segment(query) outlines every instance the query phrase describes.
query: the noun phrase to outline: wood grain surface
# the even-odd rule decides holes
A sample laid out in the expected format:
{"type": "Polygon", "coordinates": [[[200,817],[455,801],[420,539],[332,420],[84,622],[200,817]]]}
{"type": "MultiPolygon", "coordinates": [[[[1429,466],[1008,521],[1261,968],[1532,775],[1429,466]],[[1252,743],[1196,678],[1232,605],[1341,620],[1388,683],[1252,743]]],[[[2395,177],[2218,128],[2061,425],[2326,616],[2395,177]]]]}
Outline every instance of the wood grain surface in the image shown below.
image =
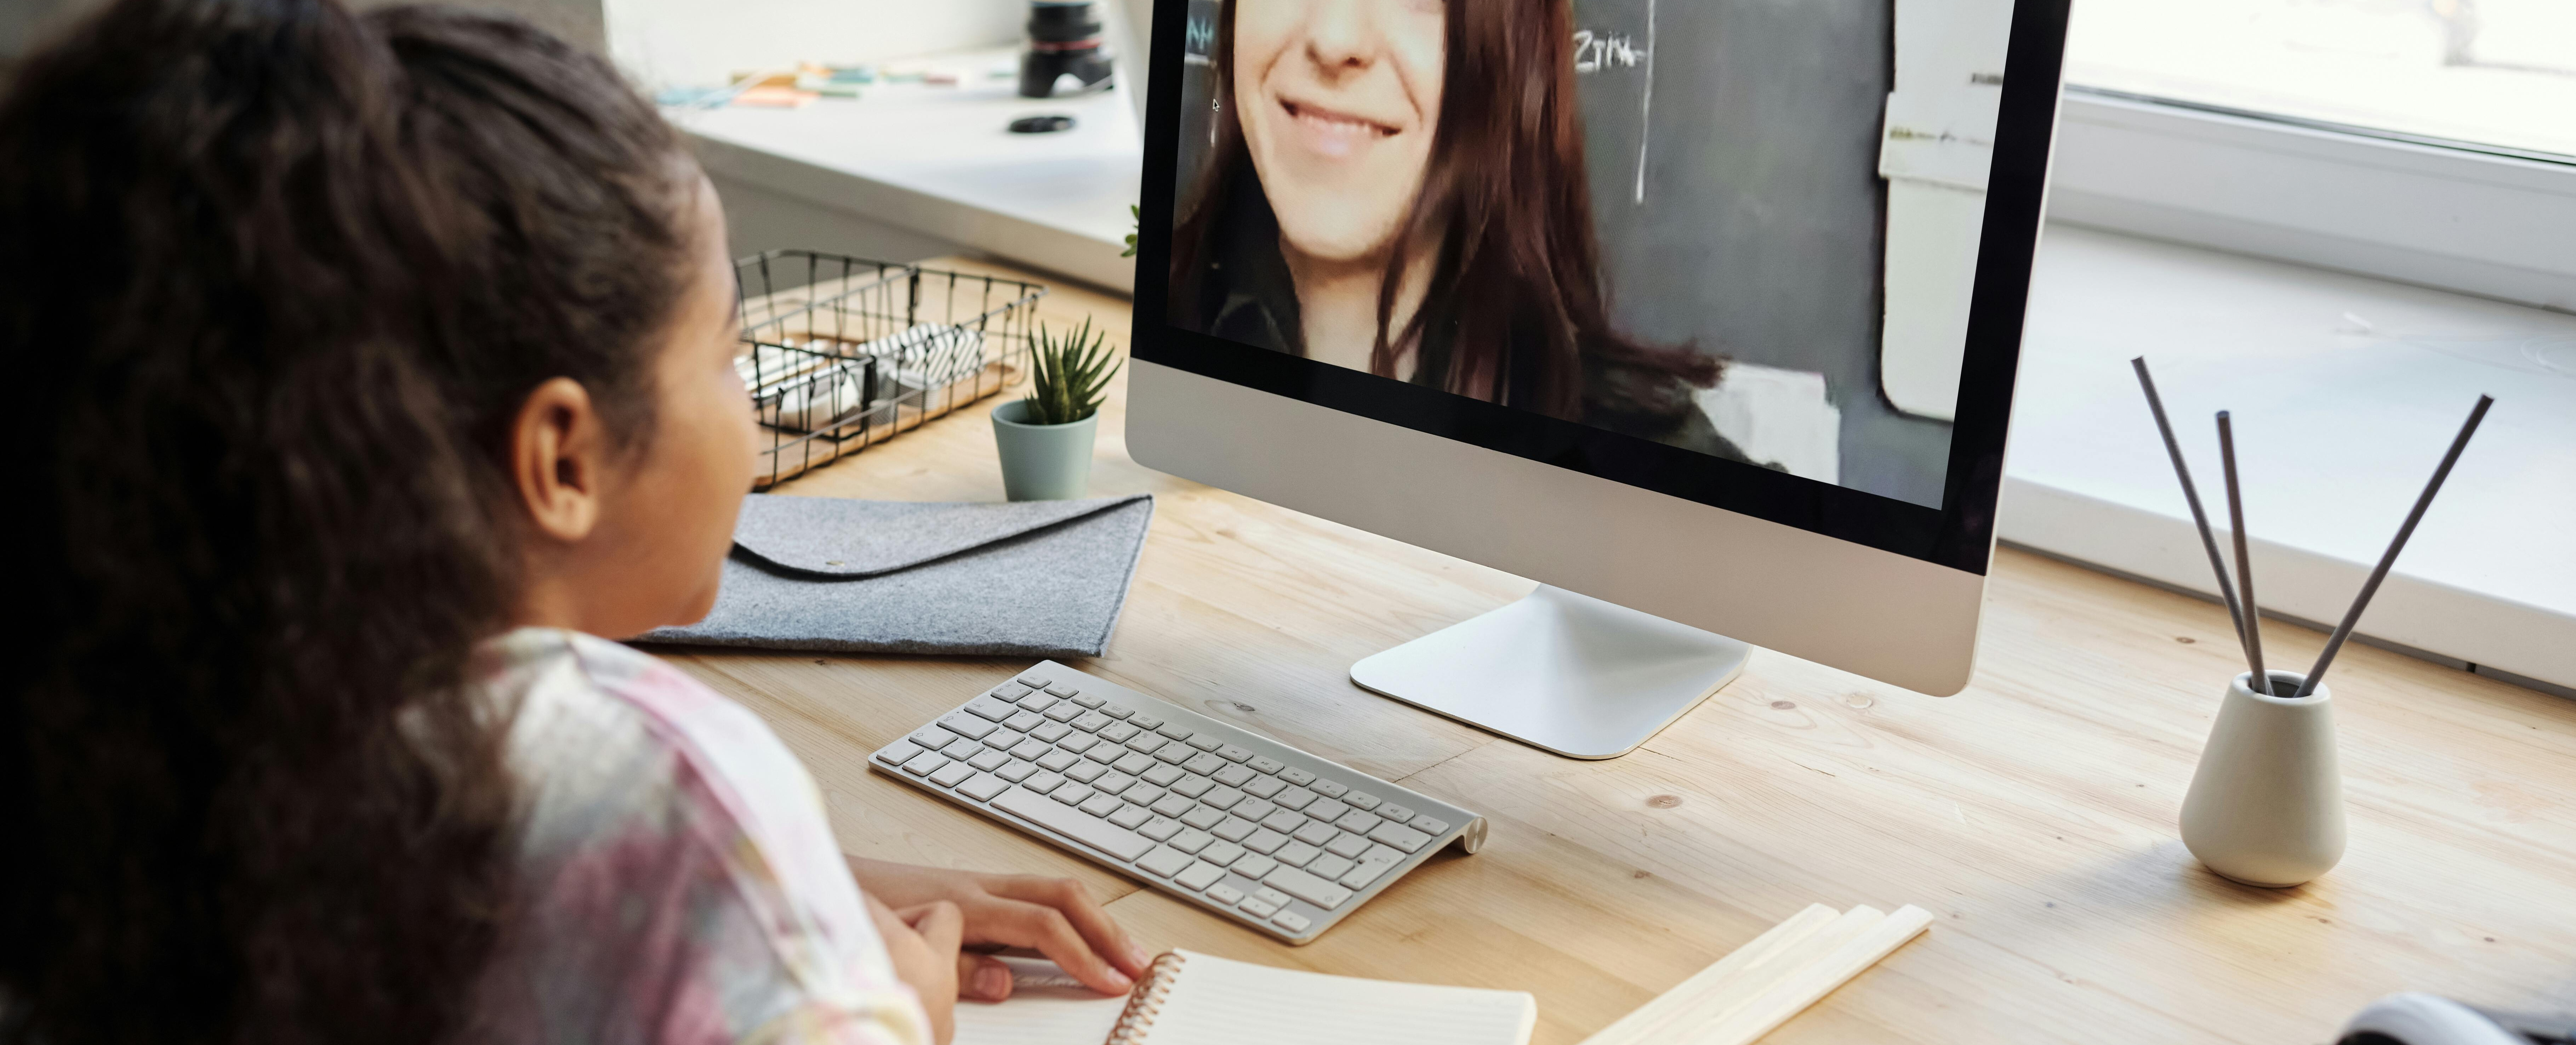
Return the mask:
{"type": "MultiPolygon", "coordinates": [[[[1147,944],[1335,973],[1532,991],[1540,1001],[1539,1043],[1573,1044],[1810,904],[1927,907],[1934,928],[1767,1037],[1770,1042],[2323,1042],[2359,1007],[2384,993],[2421,989],[2503,1009],[2564,1012],[2576,1006],[2576,704],[2367,646],[2346,649],[2334,674],[2351,818],[2348,856],[2322,880],[2286,891],[2237,886],[2200,868],[2176,838],[2176,814],[2226,681],[2242,667],[2221,607],[2008,549],[1995,558],[1975,683],[1958,697],[1932,698],[1761,649],[1740,678],[1631,755],[1599,763],[1562,759],[1363,692],[1346,677],[1354,660],[1521,597],[1532,582],[1141,468],[1125,456],[1123,376],[1103,414],[1092,493],[1154,492],[1159,502],[1135,586],[1108,655],[1075,665],[1486,814],[1493,832],[1480,855],[1444,853],[1309,946],[1294,949],[1171,901],[1085,861],[870,773],[865,756],[1025,665],[1011,660],[658,650],[764,717],[814,772],[847,852],[915,863],[1078,876],[1147,944]]],[[[1000,480],[987,412],[1014,391],[785,484],[778,493],[899,500],[1000,500],[1000,480]]],[[[1060,286],[1039,307],[1044,321],[1128,327],[1124,300],[1060,286]]],[[[2323,636],[2274,622],[2265,637],[2283,663],[2306,663],[2323,636]]],[[[946,259],[933,266],[1010,272],[946,259]]]]}

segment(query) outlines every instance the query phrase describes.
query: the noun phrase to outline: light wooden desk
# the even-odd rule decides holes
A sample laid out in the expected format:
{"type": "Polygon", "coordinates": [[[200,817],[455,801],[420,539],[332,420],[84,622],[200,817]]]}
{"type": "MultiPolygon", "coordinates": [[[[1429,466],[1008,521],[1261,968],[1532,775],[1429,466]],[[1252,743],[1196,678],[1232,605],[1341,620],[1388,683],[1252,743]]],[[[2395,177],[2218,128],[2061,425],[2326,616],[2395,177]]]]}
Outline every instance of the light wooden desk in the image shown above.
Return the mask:
{"type": "MultiPolygon", "coordinates": [[[[674,660],[763,716],[815,773],[845,849],[886,860],[1078,876],[1146,943],[1360,976],[1531,990],[1540,1000],[1539,1042],[1572,1044],[1809,903],[1926,906],[1934,929],[1765,1039],[1771,1042],[2323,1042],[2373,997],[2411,988],[2529,1012],[2576,1008],[2576,704],[2368,647],[2348,647],[2335,671],[2351,815],[2349,855],[2321,881],[2283,892],[2237,886],[2200,869],[2176,838],[2175,817],[2226,678],[2242,668],[2221,608],[2008,549],[1997,554],[1975,685],[1938,700],[1760,649],[1741,678],[1628,757],[1596,763],[1557,758],[1358,690],[1345,675],[1354,660],[1518,598],[1531,582],[1141,468],[1123,452],[1123,398],[1105,409],[1093,493],[1158,495],[1150,539],[1110,654],[1078,666],[1485,813],[1493,833],[1480,855],[1444,853],[1304,949],[1276,944],[868,771],[865,756],[1022,666],[1024,661],[674,652],[674,660]]],[[[785,485],[779,493],[907,500],[1000,500],[988,411],[997,398],[785,485]]],[[[1041,304],[1050,325],[1091,317],[1123,333],[1125,302],[1061,287],[1041,304]]],[[[2266,630],[2281,663],[2305,663],[2323,637],[2277,623],[2266,630]]]]}

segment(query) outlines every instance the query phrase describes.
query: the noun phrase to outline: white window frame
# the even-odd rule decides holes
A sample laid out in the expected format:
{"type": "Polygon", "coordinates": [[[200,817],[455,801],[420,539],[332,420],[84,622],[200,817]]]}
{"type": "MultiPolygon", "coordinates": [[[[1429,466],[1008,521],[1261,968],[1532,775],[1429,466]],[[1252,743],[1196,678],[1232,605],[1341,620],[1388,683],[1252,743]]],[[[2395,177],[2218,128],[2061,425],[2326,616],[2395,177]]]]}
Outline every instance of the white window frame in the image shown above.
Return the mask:
{"type": "Polygon", "coordinates": [[[2413,283],[2576,313],[2576,162],[2300,120],[2179,103],[2070,84],[2063,91],[2049,210],[2052,220],[2413,283]]]}

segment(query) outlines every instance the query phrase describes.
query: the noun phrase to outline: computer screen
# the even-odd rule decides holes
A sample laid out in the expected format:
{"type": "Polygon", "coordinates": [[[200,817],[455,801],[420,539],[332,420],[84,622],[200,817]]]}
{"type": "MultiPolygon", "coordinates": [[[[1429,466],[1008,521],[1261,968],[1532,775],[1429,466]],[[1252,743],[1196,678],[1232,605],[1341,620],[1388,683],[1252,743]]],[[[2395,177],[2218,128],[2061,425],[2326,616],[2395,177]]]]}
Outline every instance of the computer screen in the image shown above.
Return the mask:
{"type": "MultiPolygon", "coordinates": [[[[2006,0],[1187,0],[1178,113],[1165,112],[1171,167],[1160,305],[1170,327],[1208,336],[1157,347],[1156,359],[1208,372],[1225,342],[1661,445],[1734,465],[1675,492],[1743,511],[1742,490],[1768,491],[1769,516],[1809,526],[1833,511],[1828,498],[1785,510],[1774,473],[1926,508],[1913,530],[1939,529],[1956,459],[1978,458],[1953,446],[1963,412],[2001,439],[2022,290],[2014,285],[1983,340],[2000,356],[2003,391],[1961,382],[1974,363],[1970,331],[2014,10],[2006,0]]],[[[1383,418],[1438,430],[1460,416],[1431,397],[1350,392],[1383,418]]],[[[2025,277],[2036,207],[2003,240],[2023,255],[2001,278],[2025,277]]],[[[2055,44],[2033,71],[2055,89],[2055,44]]],[[[1895,539],[1896,550],[1927,555],[1925,540],[1895,539]]],[[[1616,440],[1591,444],[1588,459],[1618,453],[1616,440]]],[[[2045,106],[2032,144],[2044,164],[2045,106]]],[[[1671,473],[1668,457],[1629,471],[1671,473]]]]}

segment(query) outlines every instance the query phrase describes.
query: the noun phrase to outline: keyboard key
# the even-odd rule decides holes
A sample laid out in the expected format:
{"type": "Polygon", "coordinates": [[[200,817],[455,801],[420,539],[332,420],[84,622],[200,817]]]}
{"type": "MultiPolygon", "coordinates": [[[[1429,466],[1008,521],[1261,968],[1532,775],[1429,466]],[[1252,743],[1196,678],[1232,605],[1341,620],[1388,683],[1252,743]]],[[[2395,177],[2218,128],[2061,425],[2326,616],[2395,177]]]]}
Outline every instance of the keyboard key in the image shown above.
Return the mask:
{"type": "Polygon", "coordinates": [[[1019,703],[1019,707],[1034,713],[1041,713],[1055,707],[1062,702],[1057,698],[1042,694],[1038,694],[1025,699],[1019,703]]]}
{"type": "Polygon", "coordinates": [[[1004,725],[1013,730],[1025,733],[1044,723],[1043,715],[1024,709],[1015,712],[1011,718],[1005,720],[1004,725]]]}
{"type": "Polygon", "coordinates": [[[1267,919],[1279,911],[1277,906],[1255,898],[1247,898],[1240,902],[1239,909],[1259,919],[1267,919]]]}
{"type": "Polygon", "coordinates": [[[1279,810],[1260,821],[1265,828],[1284,835],[1295,832],[1308,822],[1302,814],[1287,810],[1279,810]]]}
{"type": "Polygon", "coordinates": [[[1213,837],[1206,832],[1195,828],[1186,828],[1175,835],[1166,843],[1169,847],[1188,853],[1195,853],[1216,841],[1213,837]]]}
{"type": "Polygon", "coordinates": [[[1258,798],[1248,798],[1231,808],[1230,812],[1251,821],[1259,822],[1279,811],[1274,804],[1258,798]]]}
{"type": "Polygon", "coordinates": [[[1158,730],[1165,724],[1164,720],[1152,715],[1139,713],[1128,720],[1140,729],[1147,730],[1158,730]]]}
{"type": "Polygon", "coordinates": [[[1301,867],[1322,852],[1312,845],[1302,842],[1292,841],[1270,856],[1292,867],[1301,867]]]}
{"type": "Polygon", "coordinates": [[[949,764],[951,760],[935,752],[926,752],[906,762],[902,768],[907,772],[919,776],[927,776],[949,764]]]}
{"type": "Polygon", "coordinates": [[[1068,782],[1051,792],[1049,797],[1065,805],[1076,805],[1097,793],[1086,785],[1080,783],[1068,782]]]}
{"type": "Polygon", "coordinates": [[[1064,778],[1054,772],[1040,771],[1020,783],[1022,787],[1040,794],[1047,793],[1065,785],[1064,778]]]}
{"type": "Polygon", "coordinates": [[[1057,804],[1024,788],[1014,788],[991,800],[994,807],[1109,854],[1122,861],[1138,861],[1153,848],[1152,843],[1137,834],[1082,814],[1077,811],[1057,804]]]}
{"type": "Polygon", "coordinates": [[[1277,889],[1265,886],[1254,889],[1252,897],[1277,907],[1286,907],[1291,901],[1291,897],[1277,889]]]}
{"type": "Polygon", "coordinates": [[[977,769],[988,772],[997,769],[1011,761],[1010,756],[1004,752],[987,749],[977,753],[967,760],[977,769]]]}
{"type": "Polygon", "coordinates": [[[939,725],[949,731],[971,738],[980,738],[999,728],[995,723],[967,714],[953,712],[939,719],[939,725]]]}
{"type": "MultiPolygon", "coordinates": [[[[1303,787],[1295,787],[1271,797],[1276,804],[1285,809],[1294,810],[1301,810],[1319,800],[1318,796],[1303,787]]],[[[1283,780],[1287,774],[1282,773],[1283,780]]]]}
{"type": "Polygon", "coordinates": [[[1309,863],[1304,869],[1311,874],[1324,879],[1337,879],[1355,866],[1355,862],[1340,856],[1328,854],[1318,857],[1309,863]]]}
{"type": "Polygon", "coordinates": [[[1365,834],[1386,821],[1371,814],[1355,810],[1334,822],[1337,826],[1352,833],[1365,834]]]}
{"type": "Polygon", "coordinates": [[[1318,780],[1308,785],[1309,789],[1327,798],[1338,798],[1347,793],[1348,789],[1345,785],[1327,780],[1318,780]]]}
{"type": "Polygon", "coordinates": [[[1261,876],[1265,875],[1278,866],[1277,861],[1268,855],[1255,854],[1240,858],[1231,867],[1236,873],[1257,881],[1261,876]]]}
{"type": "Polygon", "coordinates": [[[1227,765],[1216,771],[1213,776],[1219,783],[1238,788],[1255,777],[1255,773],[1246,767],[1239,765],[1227,765]]]}
{"type": "Polygon", "coordinates": [[[1102,706],[1105,702],[1103,698],[1086,693],[1084,694],[1077,694],[1068,698],[1074,703],[1087,709],[1096,709],[1102,706]]]}
{"type": "Polygon", "coordinates": [[[1102,713],[1112,718],[1124,720],[1130,718],[1134,713],[1133,709],[1114,703],[1110,703],[1098,709],[1102,713]]]}
{"type": "Polygon", "coordinates": [[[1212,827],[1226,818],[1222,811],[1211,808],[1203,804],[1198,804],[1178,817],[1182,822],[1194,828],[1204,829],[1212,827]]]}
{"type": "Polygon", "coordinates": [[[1153,757],[1167,763],[1178,764],[1198,754],[1185,745],[1177,743],[1167,743],[1152,752],[1153,757]]]}
{"type": "Polygon", "coordinates": [[[908,740],[891,745],[877,753],[874,758],[888,766],[899,766],[911,758],[920,754],[924,749],[908,740]]]}
{"type": "Polygon", "coordinates": [[[1403,823],[1410,821],[1415,814],[1409,808],[1391,803],[1388,803],[1371,811],[1383,818],[1392,822],[1403,823]]]}
{"type": "Polygon", "coordinates": [[[1151,804],[1151,808],[1155,813],[1169,817],[1177,817],[1193,808],[1196,804],[1194,800],[1186,796],[1171,794],[1151,804]]]}
{"type": "Polygon", "coordinates": [[[1169,877],[1191,865],[1194,861],[1189,855],[1166,847],[1156,847],[1135,862],[1139,868],[1158,876],[1169,877]]]}
{"type": "Polygon", "coordinates": [[[1216,754],[1229,761],[1239,763],[1247,761],[1253,757],[1253,753],[1249,749],[1233,744],[1226,744],[1216,750],[1216,754]]]}
{"type": "Polygon", "coordinates": [[[1083,761],[1061,771],[1070,779],[1088,784],[1098,779],[1108,772],[1107,767],[1095,762],[1083,761]]]}
{"type": "Polygon", "coordinates": [[[1072,686],[1060,683],[1044,687],[1048,694],[1055,697],[1070,699],[1079,694],[1080,690],[1072,686]]]}
{"type": "Polygon", "coordinates": [[[1087,732],[1095,732],[1115,723],[1115,720],[1092,710],[1072,720],[1069,724],[1075,728],[1087,732]]]}
{"type": "Polygon", "coordinates": [[[1428,814],[1422,814],[1414,817],[1410,822],[1410,826],[1416,829],[1435,836],[1447,831],[1450,825],[1446,822],[1433,817],[1428,814]]]}
{"type": "Polygon", "coordinates": [[[994,698],[1006,702],[1015,702],[1026,697],[1033,692],[1032,688],[1013,682],[1006,683],[992,691],[990,695],[994,698]]]}
{"type": "Polygon", "coordinates": [[[1148,756],[1130,751],[1116,759],[1112,764],[1113,768],[1123,773],[1131,775],[1142,775],[1157,764],[1148,756]]]}
{"type": "Polygon", "coordinates": [[[1044,722],[1028,732],[1034,737],[1050,743],[1061,741],[1070,733],[1070,728],[1056,722],[1044,722]]]}
{"type": "Polygon", "coordinates": [[[959,793],[979,801],[987,801],[1009,789],[1011,783],[989,773],[979,773],[956,788],[959,793]]]}
{"type": "Polygon", "coordinates": [[[1381,825],[1369,835],[1371,839],[1410,853],[1419,851],[1432,837],[1416,830],[1389,823],[1381,825]]]}
{"type": "Polygon", "coordinates": [[[962,710],[995,723],[999,723],[1011,717],[1017,710],[1011,704],[985,695],[967,703],[962,710]]]}
{"type": "Polygon", "coordinates": [[[1057,750],[1078,754],[1088,751],[1098,744],[1097,738],[1082,734],[1076,734],[1064,738],[1056,744],[1057,750]]]}
{"type": "Polygon", "coordinates": [[[1099,778],[1089,781],[1096,789],[1107,794],[1118,795],[1122,794],[1136,783],[1136,778],[1125,774],[1112,771],[1099,778]]]}
{"type": "Polygon", "coordinates": [[[965,762],[953,761],[927,777],[930,781],[943,787],[954,787],[975,774],[975,767],[965,762]]]}
{"type": "Polygon", "coordinates": [[[1047,709],[1042,713],[1048,718],[1057,722],[1067,722],[1083,714],[1086,709],[1071,701],[1062,701],[1047,709]]]}
{"type": "Polygon", "coordinates": [[[1256,772],[1263,774],[1276,774],[1285,768],[1284,764],[1264,756],[1257,756],[1252,758],[1249,764],[1256,772]]]}
{"type": "Polygon", "coordinates": [[[1350,890],[1294,867],[1281,867],[1263,878],[1265,884],[1323,909],[1329,910],[1350,899],[1350,890]]]}
{"type": "Polygon", "coordinates": [[[1193,755],[1181,763],[1182,767],[1191,772],[1203,775],[1212,774],[1227,764],[1223,760],[1212,754],[1202,752],[1193,755]]]}
{"type": "Polygon", "coordinates": [[[1166,817],[1155,817],[1136,829],[1137,834],[1156,841],[1165,841],[1184,828],[1181,824],[1166,817]]]}
{"type": "Polygon", "coordinates": [[[1246,792],[1266,799],[1277,794],[1287,786],[1284,781],[1274,776],[1257,776],[1242,787],[1246,792]]]}
{"type": "Polygon", "coordinates": [[[1346,804],[1356,809],[1363,810],[1374,810],[1382,801],[1375,796],[1361,791],[1353,791],[1339,797],[1346,804]]]}
{"type": "Polygon", "coordinates": [[[1175,883],[1192,890],[1200,890],[1221,880],[1224,876],[1223,867],[1200,860],[1172,877],[1175,883]]]}
{"type": "Polygon", "coordinates": [[[1098,731],[1103,740],[1113,743],[1123,743],[1139,735],[1140,731],[1131,725],[1119,721],[1098,731]]]}
{"type": "Polygon", "coordinates": [[[1124,828],[1135,829],[1153,817],[1150,811],[1141,806],[1131,805],[1123,805],[1120,809],[1110,814],[1107,818],[1110,822],[1124,828]]]}
{"type": "Polygon", "coordinates": [[[1390,865],[1362,862],[1338,879],[1338,884],[1350,889],[1357,890],[1365,888],[1388,870],[1390,865]]]}
{"type": "Polygon", "coordinates": [[[1195,798],[1206,793],[1215,786],[1212,780],[1202,776],[1186,774],[1169,787],[1175,793],[1195,798]]]}
{"type": "Polygon", "coordinates": [[[1293,933],[1301,933],[1311,925],[1311,920],[1301,915],[1287,911],[1282,911],[1272,916],[1271,922],[1293,933]]]}
{"type": "Polygon", "coordinates": [[[983,738],[982,742],[985,746],[998,750],[1007,751],[1028,739],[1025,734],[1005,727],[983,738]]]}
{"type": "Polygon", "coordinates": [[[1123,793],[1123,797],[1132,804],[1148,806],[1160,801],[1169,793],[1164,789],[1148,783],[1140,783],[1123,793]]]}
{"type": "Polygon", "coordinates": [[[1288,836],[1274,830],[1262,828],[1241,840],[1246,847],[1258,853],[1267,854],[1274,852],[1290,840],[1288,836]]]}
{"type": "Polygon", "coordinates": [[[1046,676],[1032,673],[1020,676],[1015,680],[1018,684],[1033,690],[1044,689],[1053,681],[1046,676]]]}
{"type": "Polygon", "coordinates": [[[1077,806],[1080,811],[1093,816],[1105,817],[1125,807],[1115,796],[1104,794],[1094,794],[1077,806]]]}
{"type": "Polygon", "coordinates": [[[1356,859],[1371,846],[1370,841],[1360,835],[1345,833],[1336,836],[1323,846],[1328,852],[1341,857],[1356,859]]]}
{"type": "Polygon", "coordinates": [[[1091,747],[1084,752],[1084,757],[1106,766],[1113,762],[1123,754],[1123,750],[1112,745],[1103,743],[1091,747]]]}
{"type": "Polygon", "coordinates": [[[1230,885],[1221,883],[1208,886],[1205,891],[1210,899],[1222,904],[1233,905],[1246,898],[1244,893],[1230,885]]]}
{"type": "Polygon", "coordinates": [[[954,739],[955,734],[951,734],[933,724],[917,731],[907,738],[908,741],[926,750],[936,750],[945,746],[954,739]]]}
{"type": "Polygon", "coordinates": [[[1226,745],[1222,738],[1214,735],[1203,733],[1199,733],[1183,739],[1185,743],[1203,752],[1213,752],[1226,745]]]}
{"type": "Polygon", "coordinates": [[[1151,733],[1142,733],[1123,742],[1124,746],[1136,752],[1150,754],[1168,743],[1167,739],[1151,733]]]}
{"type": "Polygon", "coordinates": [[[1313,773],[1297,768],[1291,767],[1280,770],[1278,775],[1292,785],[1304,786],[1313,784],[1317,778],[1313,773]]]}
{"type": "Polygon", "coordinates": [[[953,759],[963,759],[971,757],[982,749],[982,745],[972,740],[960,738],[941,750],[941,753],[953,759]]]}
{"type": "Polygon", "coordinates": [[[1338,834],[1338,829],[1328,824],[1310,820],[1291,833],[1297,841],[1320,847],[1338,834]]]}
{"type": "Polygon", "coordinates": [[[1035,760],[1039,765],[1046,769],[1059,772],[1068,768],[1080,760],[1077,756],[1059,749],[1052,749],[1035,760]]]}
{"type": "Polygon", "coordinates": [[[1156,731],[1167,738],[1177,741],[1185,741],[1193,735],[1193,730],[1177,724],[1169,724],[1159,727],[1156,731]]]}
{"type": "Polygon", "coordinates": [[[1147,782],[1159,786],[1168,786],[1183,778],[1185,772],[1174,765],[1163,763],[1157,763],[1148,767],[1144,772],[1137,774],[1147,782]]]}
{"type": "Polygon", "coordinates": [[[1231,809],[1245,798],[1241,791],[1228,787],[1216,787],[1201,796],[1202,803],[1221,810],[1231,809]]]}
{"type": "Polygon", "coordinates": [[[1013,760],[993,773],[1005,780],[1016,783],[1026,779],[1038,770],[1034,763],[1018,760],[1013,760]]]}
{"type": "Polygon", "coordinates": [[[1358,859],[1363,863],[1374,863],[1390,866],[1402,862],[1406,854],[1399,850],[1380,844],[1372,844],[1358,859]]]}
{"type": "Polygon", "coordinates": [[[1346,804],[1330,799],[1326,799],[1312,804],[1303,810],[1310,818],[1329,823],[1338,820],[1350,811],[1346,804]]]}
{"type": "Polygon", "coordinates": [[[1046,742],[1032,737],[1011,749],[1011,754],[1022,759],[1034,761],[1052,751],[1052,746],[1046,742]]]}
{"type": "Polygon", "coordinates": [[[1244,856],[1246,852],[1243,847],[1233,841],[1225,840],[1221,839],[1202,850],[1198,855],[1201,860],[1223,867],[1229,865],[1244,856]]]}
{"type": "Polygon", "coordinates": [[[1240,841],[1249,835],[1258,828],[1254,823],[1238,817],[1228,816],[1209,830],[1220,838],[1229,841],[1240,841]]]}

